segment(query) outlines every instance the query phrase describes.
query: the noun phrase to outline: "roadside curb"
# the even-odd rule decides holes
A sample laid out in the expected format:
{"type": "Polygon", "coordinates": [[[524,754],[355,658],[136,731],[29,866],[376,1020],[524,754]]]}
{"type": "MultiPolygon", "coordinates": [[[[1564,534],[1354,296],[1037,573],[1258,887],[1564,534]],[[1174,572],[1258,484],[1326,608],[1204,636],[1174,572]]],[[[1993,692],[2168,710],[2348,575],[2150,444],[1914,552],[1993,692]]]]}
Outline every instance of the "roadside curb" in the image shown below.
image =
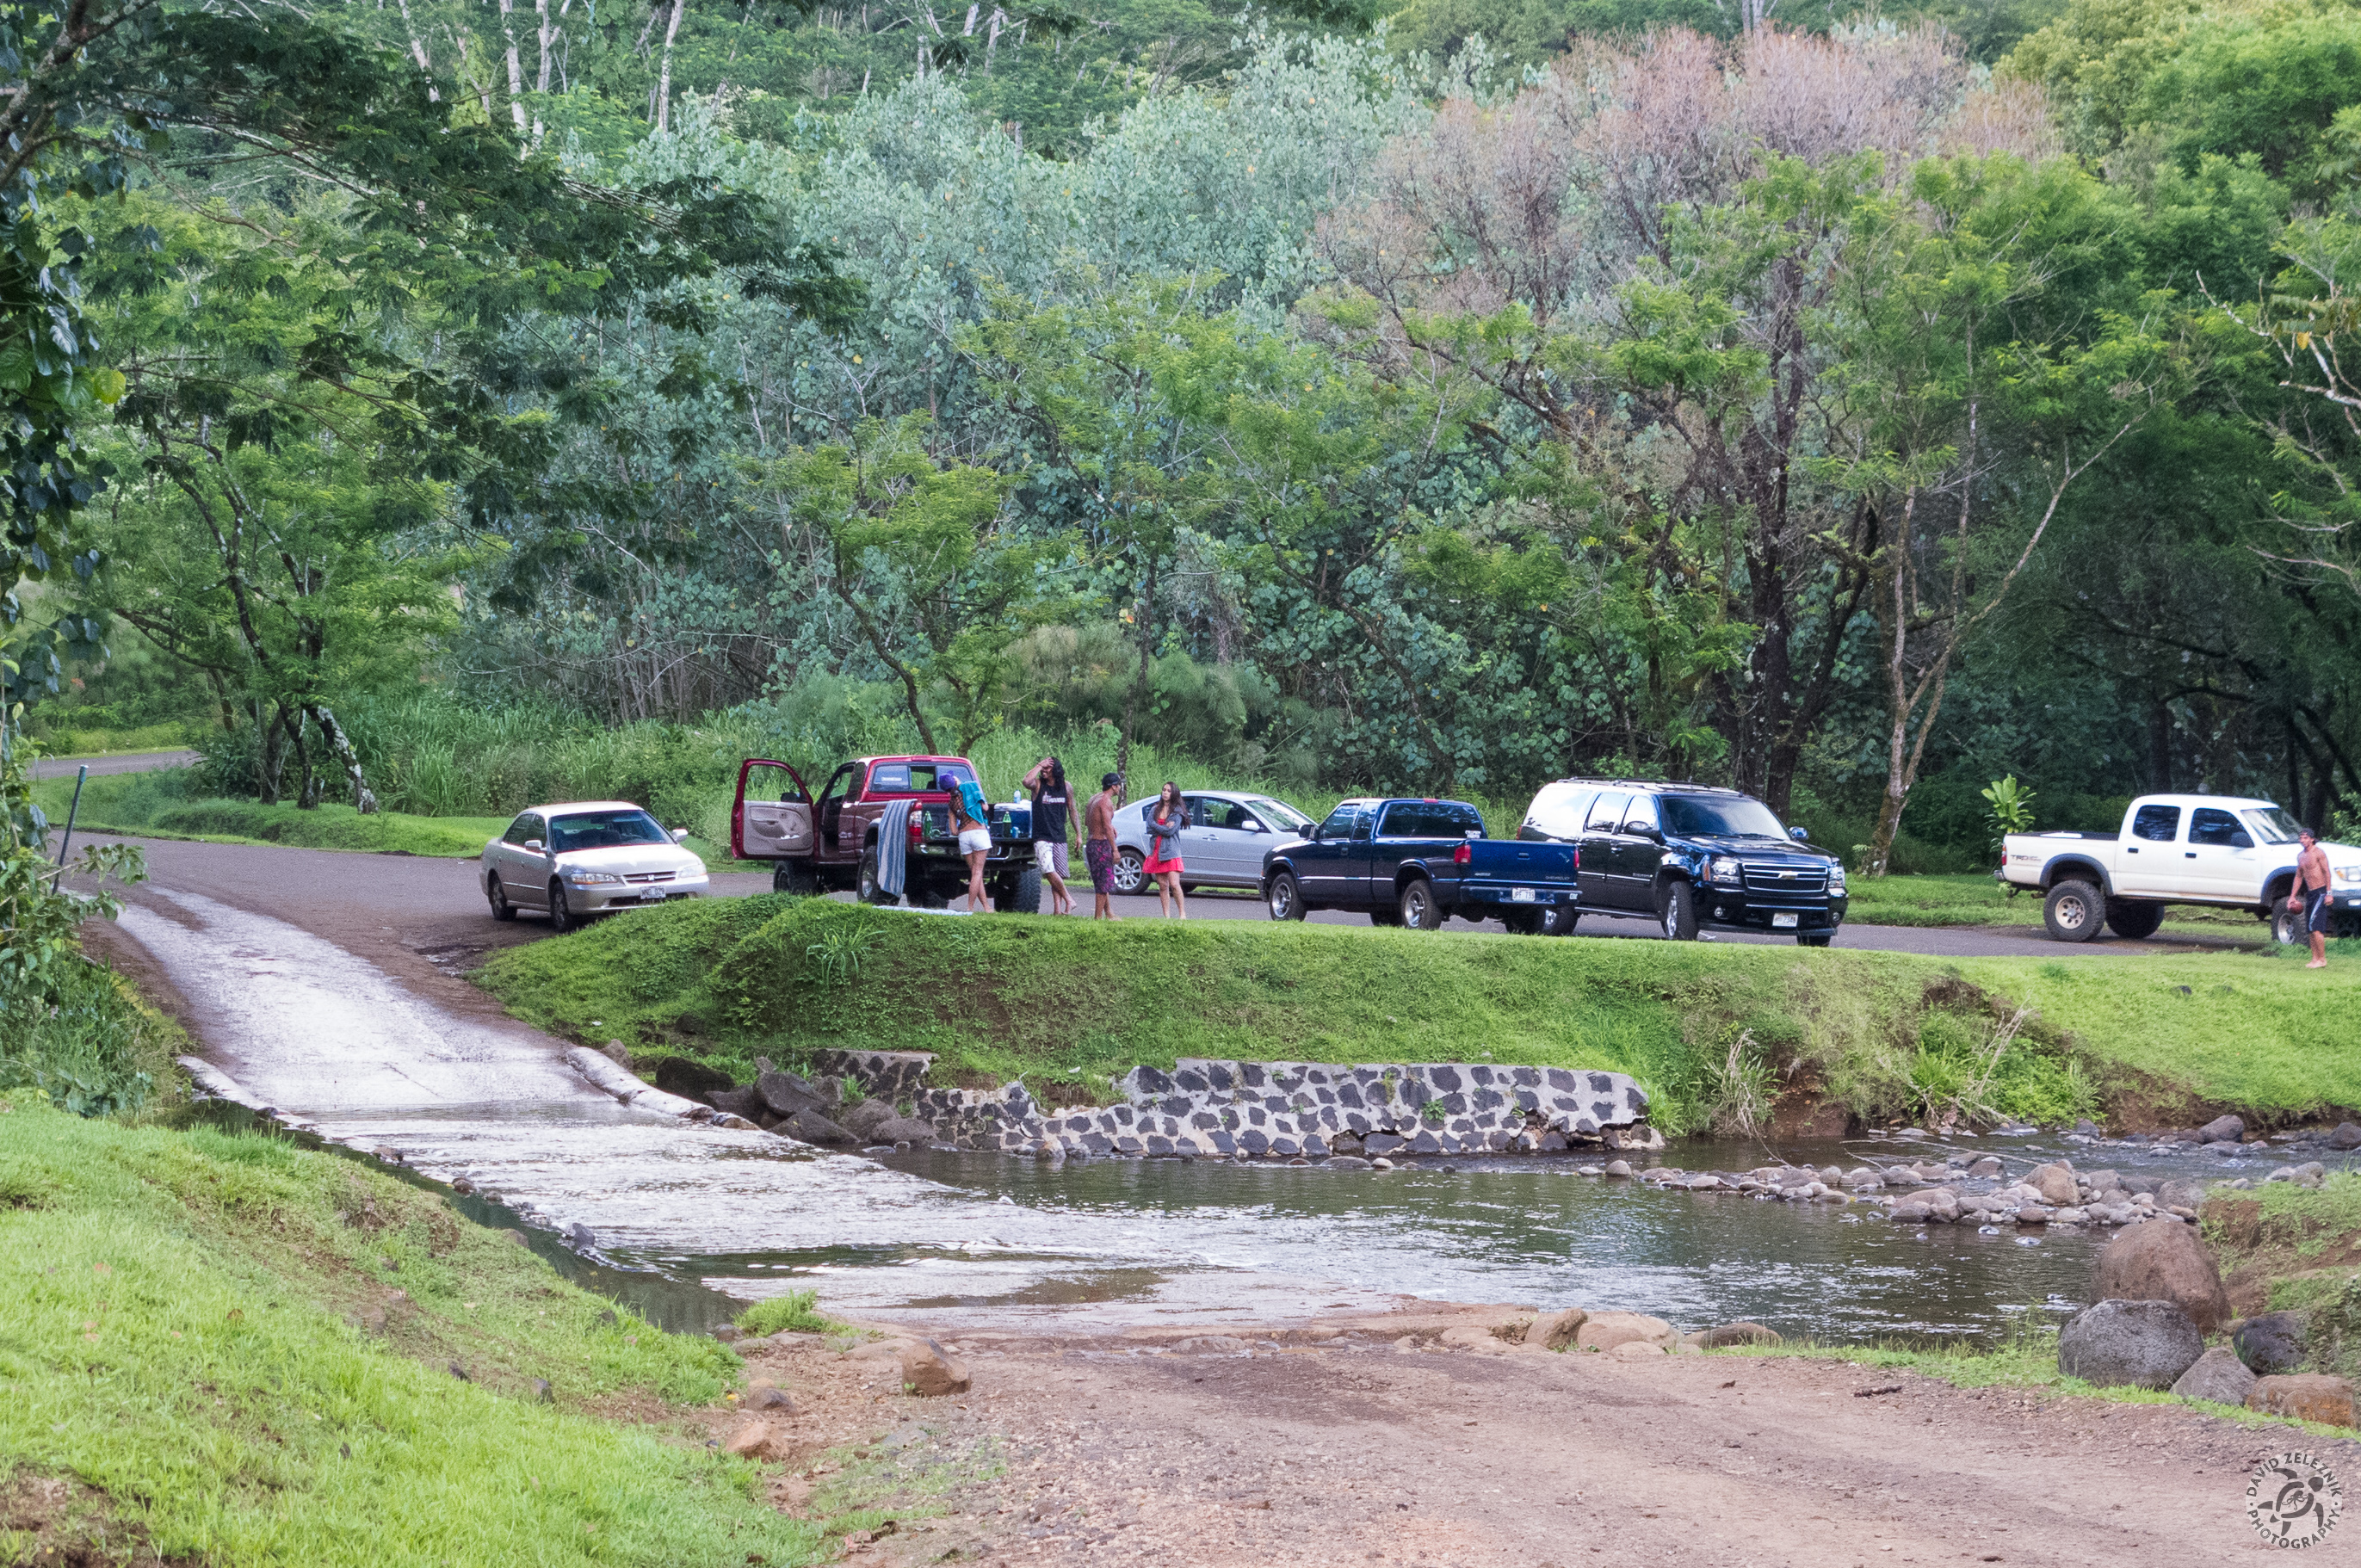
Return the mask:
{"type": "Polygon", "coordinates": [[[578,1045],[566,1048],[563,1058],[595,1086],[626,1104],[686,1120],[720,1124],[725,1121],[710,1106],[652,1087],[608,1057],[578,1045]]]}

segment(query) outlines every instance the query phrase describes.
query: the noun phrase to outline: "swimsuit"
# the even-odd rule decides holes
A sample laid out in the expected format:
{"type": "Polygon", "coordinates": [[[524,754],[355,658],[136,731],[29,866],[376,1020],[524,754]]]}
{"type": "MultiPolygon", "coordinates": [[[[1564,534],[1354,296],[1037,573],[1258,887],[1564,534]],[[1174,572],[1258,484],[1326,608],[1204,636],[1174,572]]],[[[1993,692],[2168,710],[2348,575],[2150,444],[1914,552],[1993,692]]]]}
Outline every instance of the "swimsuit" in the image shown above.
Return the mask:
{"type": "Polygon", "coordinates": [[[1086,861],[1094,892],[1100,894],[1112,894],[1115,890],[1115,855],[1113,842],[1104,839],[1091,839],[1086,845],[1086,861]]]}

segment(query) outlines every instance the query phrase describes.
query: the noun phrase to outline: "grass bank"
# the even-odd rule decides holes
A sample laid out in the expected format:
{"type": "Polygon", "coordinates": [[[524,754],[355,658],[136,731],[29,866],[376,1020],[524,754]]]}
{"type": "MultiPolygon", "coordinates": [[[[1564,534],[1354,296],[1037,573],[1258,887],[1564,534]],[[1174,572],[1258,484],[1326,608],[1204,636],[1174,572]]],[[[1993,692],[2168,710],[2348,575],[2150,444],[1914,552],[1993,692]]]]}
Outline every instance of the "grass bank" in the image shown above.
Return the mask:
{"type": "Polygon", "coordinates": [[[1834,1102],[1872,1122],[2007,1115],[2050,1124],[2112,1106],[2152,1117],[2170,1101],[2235,1103],[2278,1118],[2361,1102],[2361,1074],[2340,1022],[2361,999],[2361,964],[2319,973],[2257,954],[1954,962],[1898,954],[1411,932],[1345,927],[931,916],[768,896],[664,906],[497,955],[478,978],[522,1017],[573,1037],[679,1051],[747,1074],[757,1052],[785,1059],[834,1046],[933,1050],[947,1082],[1070,1084],[1100,1094],[1130,1066],[1192,1055],[1345,1061],[1459,1059],[1591,1066],[1631,1071],[1649,1091],[1667,1131],[1769,1121],[1806,1102],[1834,1102]]]}
{"type": "Polygon", "coordinates": [[[2204,1233],[2221,1263],[2235,1309],[2244,1314],[2299,1308],[2327,1316],[2340,1332],[2321,1340],[2340,1339],[2345,1362],[2333,1369],[2361,1376],[2361,1174],[2338,1171],[2314,1189],[2290,1182],[2263,1184],[2248,1191],[2215,1190],[2200,1212],[2204,1233]]]}
{"type": "Polygon", "coordinates": [[[518,1245],[459,1219],[439,1200],[344,1160],[268,1136],[126,1126],[71,1116],[21,1091],[0,1104],[0,1370],[10,1394],[0,1405],[0,1557],[11,1562],[189,1561],[214,1564],[796,1564],[816,1557],[817,1530],[763,1507],[752,1467],[709,1452],[691,1409],[712,1403],[737,1378],[737,1357],[708,1339],[670,1337],[565,1282],[518,1245]],[[535,1378],[553,1386],[554,1403],[538,1402],[535,1378]]]}
{"type": "MultiPolygon", "coordinates": [[[[509,817],[423,817],[391,811],[363,816],[348,805],[326,802],[313,809],[206,795],[200,791],[193,770],[175,769],[149,773],[97,776],[85,782],[76,828],[152,837],[432,856],[467,857],[481,853],[485,839],[505,829],[509,817]]],[[[73,795],[73,779],[44,779],[35,785],[35,799],[52,820],[62,825],[73,795]]]]}

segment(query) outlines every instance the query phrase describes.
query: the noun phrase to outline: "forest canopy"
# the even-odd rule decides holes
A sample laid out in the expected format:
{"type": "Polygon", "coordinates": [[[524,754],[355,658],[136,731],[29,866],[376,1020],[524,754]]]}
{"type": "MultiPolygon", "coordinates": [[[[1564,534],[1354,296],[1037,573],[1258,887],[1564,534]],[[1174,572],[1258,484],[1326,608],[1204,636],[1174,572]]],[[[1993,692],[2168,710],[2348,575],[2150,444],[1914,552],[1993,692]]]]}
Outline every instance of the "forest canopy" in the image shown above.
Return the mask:
{"type": "Polygon", "coordinates": [[[394,5],[8,11],[20,93],[5,280],[13,438],[9,696],[32,730],[183,722],[217,783],[267,799],[376,801],[391,707],[418,699],[607,726],[739,716],[957,751],[1010,726],[1116,731],[1277,787],[1476,792],[1500,800],[1575,772],[1708,779],[1747,789],[1882,870],[1982,864],[1984,784],[2014,774],[2059,826],[2145,789],[2253,792],[2323,822],[2361,797],[2361,559],[2352,527],[2361,369],[2342,360],[2361,247],[2361,6],[2102,0],[1917,6],[1861,17],[1781,0],[1419,0],[1396,13],[1323,3],[1229,13],[1182,0],[934,7],[606,0],[395,0],[394,5]]]}

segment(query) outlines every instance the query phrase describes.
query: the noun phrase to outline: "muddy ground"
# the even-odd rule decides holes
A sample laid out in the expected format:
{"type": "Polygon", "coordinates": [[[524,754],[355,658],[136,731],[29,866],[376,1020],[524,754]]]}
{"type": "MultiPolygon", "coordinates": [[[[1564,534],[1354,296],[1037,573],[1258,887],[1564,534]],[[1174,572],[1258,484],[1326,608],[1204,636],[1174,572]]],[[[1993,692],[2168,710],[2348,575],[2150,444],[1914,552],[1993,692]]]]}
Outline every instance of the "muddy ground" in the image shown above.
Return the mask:
{"type": "MultiPolygon", "coordinates": [[[[2224,1563],[2267,1552],[2244,1514],[2248,1471],[2270,1454],[2307,1447],[2349,1477],[2361,1478],[2361,1447],[2161,1406],[2127,1406],[2012,1390],[1963,1391],[1922,1376],[1818,1359],[1694,1354],[1640,1362],[1506,1346],[1494,1353],[1440,1347],[1437,1326],[1490,1321],[1482,1309],[1455,1317],[1421,1303],[1401,1314],[1281,1329],[1195,1329],[1261,1342],[1247,1354],[1173,1350],[1170,1332],[1057,1337],[969,1332],[945,1343],[972,1379],[967,1394],[923,1399],[902,1393],[898,1361],[849,1358],[815,1335],[749,1354],[750,1375],[774,1376],[800,1404],[773,1494],[781,1508],[829,1522],[847,1561],[893,1565],[977,1561],[1190,1565],[1363,1564],[1543,1568],[1631,1562],[1724,1565],[1934,1563],[2100,1564],[2224,1563]]],[[[2361,1538],[2347,1530],[2323,1544],[2322,1561],[2361,1560],[2361,1538]]]]}

